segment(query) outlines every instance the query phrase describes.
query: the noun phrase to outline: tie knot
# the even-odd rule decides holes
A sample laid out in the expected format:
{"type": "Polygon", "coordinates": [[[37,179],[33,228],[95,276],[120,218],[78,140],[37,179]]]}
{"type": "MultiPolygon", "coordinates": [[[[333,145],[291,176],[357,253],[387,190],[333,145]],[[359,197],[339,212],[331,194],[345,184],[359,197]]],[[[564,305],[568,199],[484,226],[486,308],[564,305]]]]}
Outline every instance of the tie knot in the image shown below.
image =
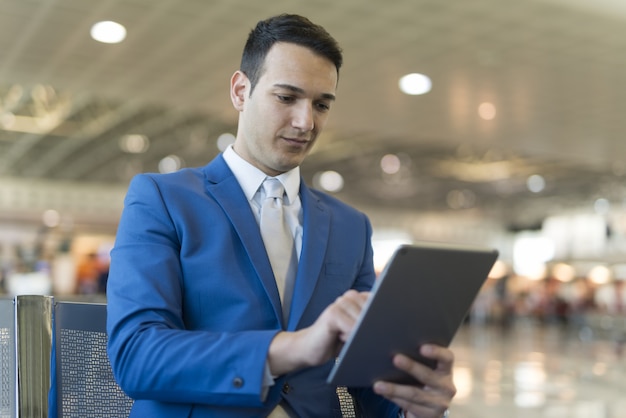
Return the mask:
{"type": "Polygon", "coordinates": [[[282,184],[278,179],[274,178],[267,178],[263,183],[263,187],[265,191],[266,198],[277,198],[282,200],[284,193],[284,188],[282,184]]]}

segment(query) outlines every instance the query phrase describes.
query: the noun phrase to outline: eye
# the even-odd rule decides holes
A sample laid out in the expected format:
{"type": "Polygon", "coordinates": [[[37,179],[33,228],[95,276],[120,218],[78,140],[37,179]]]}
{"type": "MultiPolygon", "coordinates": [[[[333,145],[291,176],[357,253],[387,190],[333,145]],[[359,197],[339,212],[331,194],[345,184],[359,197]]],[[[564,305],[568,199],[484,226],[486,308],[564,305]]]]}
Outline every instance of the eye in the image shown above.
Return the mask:
{"type": "Polygon", "coordinates": [[[316,104],[317,109],[321,112],[326,112],[330,110],[330,104],[329,104],[325,102],[320,102],[316,104]]]}
{"type": "Polygon", "coordinates": [[[295,100],[294,97],[286,95],[278,95],[276,96],[280,102],[287,103],[291,103],[295,100]]]}

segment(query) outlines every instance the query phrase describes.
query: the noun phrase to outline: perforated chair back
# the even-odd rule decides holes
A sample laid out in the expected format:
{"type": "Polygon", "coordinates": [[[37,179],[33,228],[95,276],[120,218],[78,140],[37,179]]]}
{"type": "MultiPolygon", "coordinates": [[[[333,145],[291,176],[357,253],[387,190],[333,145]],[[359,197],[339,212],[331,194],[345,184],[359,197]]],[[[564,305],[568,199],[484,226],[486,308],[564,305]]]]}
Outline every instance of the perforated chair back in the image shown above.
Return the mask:
{"type": "Polygon", "coordinates": [[[106,329],[106,305],[93,303],[56,302],[54,316],[55,337],[54,344],[56,369],[53,374],[55,380],[58,418],[70,417],[93,418],[119,418],[128,416],[133,402],[119,387],[114,379],[106,351],[107,338],[106,329]]]}
{"type": "Polygon", "coordinates": [[[17,365],[15,333],[15,311],[13,299],[0,299],[0,417],[5,418],[13,418],[17,416],[16,393],[16,373],[17,365]]]}

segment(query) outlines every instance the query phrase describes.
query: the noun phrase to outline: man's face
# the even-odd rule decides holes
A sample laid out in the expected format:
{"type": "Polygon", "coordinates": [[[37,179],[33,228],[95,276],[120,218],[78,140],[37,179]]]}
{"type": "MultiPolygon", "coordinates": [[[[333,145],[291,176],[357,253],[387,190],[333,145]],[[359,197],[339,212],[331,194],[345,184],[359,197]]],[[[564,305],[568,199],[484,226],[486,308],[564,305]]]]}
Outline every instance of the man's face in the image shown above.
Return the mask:
{"type": "Polygon", "coordinates": [[[236,109],[240,111],[238,130],[234,150],[243,158],[270,176],[274,176],[287,171],[301,164],[325,125],[328,117],[331,105],[334,100],[337,83],[337,71],[335,65],[329,60],[315,54],[308,49],[291,43],[276,43],[267,54],[263,70],[254,91],[250,95],[250,82],[244,74],[238,71],[231,80],[231,98],[236,109]]]}

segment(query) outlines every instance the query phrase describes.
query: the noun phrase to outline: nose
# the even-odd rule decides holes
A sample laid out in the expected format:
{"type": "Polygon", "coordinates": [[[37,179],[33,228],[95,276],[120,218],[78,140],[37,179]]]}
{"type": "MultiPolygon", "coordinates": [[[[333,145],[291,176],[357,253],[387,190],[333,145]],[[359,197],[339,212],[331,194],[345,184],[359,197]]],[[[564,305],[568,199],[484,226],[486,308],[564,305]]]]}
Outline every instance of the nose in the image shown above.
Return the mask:
{"type": "Polygon", "coordinates": [[[315,123],[314,118],[314,112],[312,103],[308,103],[304,101],[293,108],[292,125],[293,127],[305,132],[312,131],[314,127],[315,123]]]}

